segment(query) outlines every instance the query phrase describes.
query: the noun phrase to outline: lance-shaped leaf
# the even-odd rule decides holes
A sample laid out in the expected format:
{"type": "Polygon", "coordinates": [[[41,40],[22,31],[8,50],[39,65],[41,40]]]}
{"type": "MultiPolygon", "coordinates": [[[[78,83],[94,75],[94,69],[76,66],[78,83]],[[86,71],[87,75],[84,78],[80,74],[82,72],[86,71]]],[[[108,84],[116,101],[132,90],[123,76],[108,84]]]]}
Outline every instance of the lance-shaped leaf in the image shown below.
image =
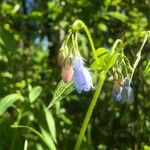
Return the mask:
{"type": "Polygon", "coordinates": [[[39,86],[35,86],[37,87],[32,88],[29,93],[29,99],[32,104],[35,100],[37,100],[37,99],[40,95],[42,91],[42,88],[39,86]]]}
{"type": "Polygon", "coordinates": [[[0,100],[0,115],[2,115],[7,109],[13,105],[13,103],[14,103],[18,100],[22,98],[22,96],[18,94],[14,93],[16,94],[10,94],[6,96],[0,100]]]}
{"type": "Polygon", "coordinates": [[[51,107],[57,102],[61,100],[72,92],[75,88],[73,82],[74,81],[67,83],[62,82],[64,81],[60,81],[54,93],[53,99],[52,100],[47,109],[49,109],[51,107]]]}

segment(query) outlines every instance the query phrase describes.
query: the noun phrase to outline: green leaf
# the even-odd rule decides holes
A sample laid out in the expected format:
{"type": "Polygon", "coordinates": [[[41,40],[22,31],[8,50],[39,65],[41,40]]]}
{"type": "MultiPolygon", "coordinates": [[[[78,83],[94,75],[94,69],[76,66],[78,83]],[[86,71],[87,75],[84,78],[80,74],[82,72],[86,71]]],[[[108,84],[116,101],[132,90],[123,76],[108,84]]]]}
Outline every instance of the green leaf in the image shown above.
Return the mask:
{"type": "Polygon", "coordinates": [[[100,55],[110,54],[110,50],[109,52],[106,48],[103,47],[101,47],[97,49],[96,52],[97,57],[102,56],[100,55]]]}
{"type": "Polygon", "coordinates": [[[148,145],[144,145],[144,150],[150,150],[150,146],[148,145]]]}
{"type": "Polygon", "coordinates": [[[52,112],[48,110],[47,110],[45,106],[43,106],[44,108],[45,115],[48,127],[49,130],[51,134],[51,136],[55,143],[57,143],[56,136],[56,131],[54,117],[53,119],[52,112]]]}
{"type": "Polygon", "coordinates": [[[51,149],[49,141],[46,141],[46,140],[42,134],[33,128],[28,126],[22,125],[13,125],[10,127],[15,128],[22,128],[27,129],[36,134],[47,146],[47,147],[51,149]]]}
{"type": "Polygon", "coordinates": [[[54,93],[53,99],[52,100],[47,109],[49,109],[51,107],[57,102],[61,100],[69,94],[75,89],[73,82],[73,81],[69,83],[65,83],[61,80],[58,85],[54,93]]]}
{"type": "Polygon", "coordinates": [[[103,23],[99,23],[98,25],[98,29],[102,31],[106,32],[108,29],[107,25],[103,23]]]}
{"type": "Polygon", "coordinates": [[[148,61],[148,62],[145,69],[143,73],[146,74],[150,72],[150,61],[148,61]]]}
{"type": "Polygon", "coordinates": [[[41,11],[32,11],[31,13],[27,14],[27,18],[34,20],[41,19],[42,19],[43,15],[41,11]]]}
{"type": "Polygon", "coordinates": [[[22,98],[21,95],[17,94],[10,94],[6,96],[0,100],[0,115],[2,115],[7,109],[13,105],[13,103],[22,98]]]}
{"type": "Polygon", "coordinates": [[[63,114],[59,114],[61,115],[59,116],[63,121],[65,123],[68,125],[72,125],[72,121],[63,114]]]}
{"type": "Polygon", "coordinates": [[[44,139],[45,143],[46,143],[49,145],[47,146],[51,148],[49,149],[56,149],[55,147],[55,143],[57,143],[56,138],[56,134],[55,123],[52,115],[50,111],[46,109],[46,108],[42,102],[42,106],[44,106],[38,109],[39,110],[35,109],[34,111],[34,115],[39,125],[42,135],[42,136],[44,139]]]}
{"type": "Polygon", "coordinates": [[[118,52],[113,50],[113,52],[110,52],[106,49],[102,47],[100,49],[99,47],[96,51],[96,54],[98,58],[97,57],[97,61],[95,61],[91,64],[91,68],[94,70],[99,70],[97,71],[102,70],[106,70],[108,71],[114,64],[117,58],[118,52]]]}
{"type": "Polygon", "coordinates": [[[108,50],[102,47],[100,49],[99,47],[96,51],[97,59],[97,61],[95,61],[91,64],[91,68],[94,70],[100,70],[100,69],[104,70],[110,58],[110,54],[111,54],[108,50]]]}
{"type": "Polygon", "coordinates": [[[17,49],[17,45],[13,35],[7,30],[2,27],[0,29],[0,36],[2,40],[1,44],[3,49],[4,47],[6,50],[13,51],[16,49],[17,49]]]}
{"type": "Polygon", "coordinates": [[[56,148],[51,136],[47,131],[48,130],[45,130],[41,125],[40,128],[42,133],[42,137],[43,136],[45,140],[48,145],[48,147],[52,150],[56,150],[56,148]]]}
{"type": "Polygon", "coordinates": [[[26,139],[24,143],[24,150],[27,150],[28,148],[28,140],[26,139]]]}
{"type": "Polygon", "coordinates": [[[42,87],[41,86],[37,86],[33,88],[29,91],[29,99],[32,104],[35,100],[37,100],[37,99],[40,95],[42,91],[42,87]]]}
{"type": "Polygon", "coordinates": [[[108,15],[123,22],[126,22],[128,19],[128,17],[122,13],[113,11],[112,12],[108,12],[108,15]]]}
{"type": "Polygon", "coordinates": [[[109,58],[108,64],[106,66],[105,70],[109,71],[108,70],[115,64],[117,58],[118,52],[115,52],[111,54],[109,58]]]}
{"type": "Polygon", "coordinates": [[[37,143],[36,145],[36,149],[39,150],[44,150],[41,144],[37,143]]]}

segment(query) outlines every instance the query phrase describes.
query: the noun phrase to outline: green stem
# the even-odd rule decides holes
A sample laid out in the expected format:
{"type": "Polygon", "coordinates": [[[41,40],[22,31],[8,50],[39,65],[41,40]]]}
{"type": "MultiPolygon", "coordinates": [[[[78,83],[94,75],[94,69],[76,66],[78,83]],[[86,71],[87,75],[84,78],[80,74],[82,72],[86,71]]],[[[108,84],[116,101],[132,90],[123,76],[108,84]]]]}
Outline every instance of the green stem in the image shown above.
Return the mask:
{"type": "MultiPolygon", "coordinates": [[[[88,123],[92,114],[94,108],[98,99],[99,94],[101,90],[102,86],[104,82],[104,78],[99,78],[98,84],[96,88],[96,90],[92,99],[89,107],[85,117],[84,120],[84,121],[80,130],[79,136],[78,136],[76,144],[74,150],[79,150],[80,148],[81,143],[85,133],[88,123]]],[[[105,77],[105,74],[107,73],[105,73],[103,77],[105,77]]]]}
{"type": "Polygon", "coordinates": [[[106,76],[106,74],[111,67],[113,66],[115,60],[116,62],[116,59],[114,59],[115,55],[117,55],[117,53],[121,50],[119,49],[115,51],[116,48],[119,43],[123,43],[122,42],[119,38],[118,41],[117,39],[113,46],[112,52],[113,52],[110,60],[106,67],[104,72],[100,74],[98,84],[95,91],[94,95],[91,101],[90,105],[88,109],[85,117],[79,134],[77,140],[74,150],[79,150],[80,148],[80,144],[81,146],[82,140],[83,138],[88,124],[90,119],[95,106],[98,99],[98,97],[101,91],[102,86],[104,82],[104,80],[106,76]]]}
{"type": "MultiPolygon", "coordinates": [[[[114,53],[116,48],[117,47],[119,43],[123,43],[121,39],[117,39],[113,45],[112,50],[111,52],[114,53]]],[[[122,48],[121,50],[123,51],[122,48]]]]}
{"type": "Polygon", "coordinates": [[[75,38],[73,33],[71,37],[72,37],[73,50],[73,54],[79,53],[78,52],[78,50],[76,46],[76,43],[75,38]]]}
{"type": "Polygon", "coordinates": [[[75,36],[75,44],[77,51],[79,49],[78,46],[78,40],[77,39],[78,33],[76,33],[75,36]]]}
{"type": "MultiPolygon", "coordinates": [[[[18,133],[17,129],[13,131],[13,137],[12,142],[10,148],[10,150],[13,150],[14,148],[14,146],[16,142],[17,134],[18,133]]],[[[19,124],[21,120],[22,115],[24,110],[24,104],[23,106],[20,110],[18,114],[16,122],[13,124],[18,125],[19,125],[19,124]]]]}
{"type": "Polygon", "coordinates": [[[127,70],[125,61],[123,59],[122,63],[123,62],[124,67],[123,67],[125,71],[126,77],[130,77],[129,76],[128,70],[127,70]]]}
{"type": "Polygon", "coordinates": [[[88,39],[90,43],[90,44],[93,54],[94,59],[97,61],[97,57],[96,52],[92,38],[90,33],[86,25],[84,24],[83,23],[83,28],[85,31],[87,35],[88,39]]]}
{"type": "Polygon", "coordinates": [[[96,62],[97,60],[96,50],[94,44],[94,43],[92,39],[91,35],[87,27],[84,22],[83,22],[80,20],[76,20],[73,25],[73,29],[76,30],[84,29],[85,32],[87,36],[92,50],[94,59],[95,59],[96,62]]]}
{"type": "Polygon", "coordinates": [[[28,126],[22,125],[13,125],[10,127],[15,128],[24,128],[29,130],[36,134],[46,145],[49,149],[51,149],[50,144],[46,142],[46,141],[42,134],[33,128],[28,126]]]}
{"type": "Polygon", "coordinates": [[[149,36],[150,32],[149,30],[146,34],[141,47],[140,48],[137,54],[136,55],[136,59],[133,65],[133,68],[131,76],[131,81],[134,74],[136,68],[141,59],[141,56],[142,50],[149,36]]]}

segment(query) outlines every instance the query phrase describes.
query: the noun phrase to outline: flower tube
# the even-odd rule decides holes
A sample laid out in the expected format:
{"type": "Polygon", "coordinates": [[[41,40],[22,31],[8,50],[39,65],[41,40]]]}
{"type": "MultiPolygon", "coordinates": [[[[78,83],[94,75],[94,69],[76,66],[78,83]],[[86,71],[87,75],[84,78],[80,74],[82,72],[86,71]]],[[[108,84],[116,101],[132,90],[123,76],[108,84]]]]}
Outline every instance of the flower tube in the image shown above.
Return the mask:
{"type": "Polygon", "coordinates": [[[88,91],[93,88],[93,84],[91,75],[87,68],[85,66],[84,68],[84,63],[81,57],[79,56],[75,56],[75,58],[73,60],[74,76],[73,74],[76,89],[78,93],[81,93],[83,91],[88,91]]]}

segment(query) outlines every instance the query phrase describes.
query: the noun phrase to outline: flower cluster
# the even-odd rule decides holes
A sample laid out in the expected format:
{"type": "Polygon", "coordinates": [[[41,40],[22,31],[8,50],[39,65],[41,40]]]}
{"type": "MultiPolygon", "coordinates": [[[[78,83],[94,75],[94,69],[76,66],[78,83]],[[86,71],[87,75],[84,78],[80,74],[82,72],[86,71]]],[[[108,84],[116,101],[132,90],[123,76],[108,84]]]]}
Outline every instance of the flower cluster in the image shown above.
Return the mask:
{"type": "Polygon", "coordinates": [[[61,51],[61,53],[59,53],[59,63],[62,64],[62,80],[66,83],[70,82],[72,79],[73,78],[77,92],[80,93],[83,91],[88,91],[93,88],[92,78],[90,73],[86,67],[85,68],[84,63],[82,57],[78,54],[77,54],[71,58],[72,57],[66,57],[66,59],[64,55],[61,51]]]}
{"type": "Polygon", "coordinates": [[[127,101],[125,102],[132,103],[134,101],[134,97],[133,90],[130,85],[131,82],[129,78],[125,78],[124,80],[117,79],[114,83],[113,89],[112,96],[115,101],[119,101],[123,102],[127,101]]]}

